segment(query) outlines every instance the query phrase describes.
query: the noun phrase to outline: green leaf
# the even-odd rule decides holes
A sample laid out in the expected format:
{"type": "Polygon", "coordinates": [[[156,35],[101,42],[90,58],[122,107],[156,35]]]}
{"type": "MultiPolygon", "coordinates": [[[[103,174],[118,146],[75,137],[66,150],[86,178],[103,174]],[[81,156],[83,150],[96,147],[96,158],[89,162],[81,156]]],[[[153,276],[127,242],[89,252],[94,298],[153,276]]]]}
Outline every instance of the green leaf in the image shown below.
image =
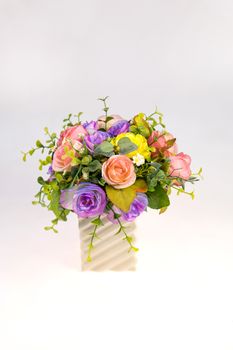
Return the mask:
{"type": "Polygon", "coordinates": [[[22,159],[25,163],[26,162],[27,156],[26,152],[25,154],[24,152],[23,155],[22,159]]]}
{"type": "Polygon", "coordinates": [[[170,201],[166,191],[160,186],[162,185],[157,185],[154,191],[155,192],[147,192],[148,200],[148,204],[150,208],[156,209],[160,209],[166,207],[170,205],[170,201]]]}
{"type": "Polygon", "coordinates": [[[117,219],[121,217],[121,214],[119,214],[114,212],[114,219],[117,219]]]}
{"type": "Polygon", "coordinates": [[[135,125],[131,125],[130,128],[130,132],[134,133],[135,134],[139,133],[138,132],[138,130],[136,126],[135,125]]]}
{"type": "Polygon", "coordinates": [[[134,151],[138,149],[138,146],[131,141],[128,137],[124,137],[118,141],[118,145],[120,150],[119,151],[120,154],[127,154],[134,151]]]}
{"type": "Polygon", "coordinates": [[[116,189],[111,186],[107,185],[106,188],[106,192],[108,197],[113,204],[114,204],[124,212],[128,212],[131,204],[135,198],[137,192],[146,192],[147,190],[147,186],[146,182],[142,179],[137,179],[134,184],[129,187],[121,189],[116,189]]]}
{"type": "Polygon", "coordinates": [[[91,221],[91,223],[97,226],[103,226],[104,225],[101,219],[99,217],[91,221]]]}
{"type": "Polygon", "coordinates": [[[168,149],[173,146],[176,141],[176,138],[172,138],[174,139],[167,140],[166,143],[168,149]]]}
{"type": "Polygon", "coordinates": [[[150,190],[152,193],[157,185],[158,181],[157,177],[153,174],[147,176],[148,188],[149,192],[150,190]]]}
{"type": "Polygon", "coordinates": [[[143,193],[147,192],[147,190],[148,188],[146,183],[145,180],[141,179],[137,179],[134,184],[130,186],[133,189],[137,192],[143,192],[143,193]]]}
{"type": "Polygon", "coordinates": [[[44,165],[46,165],[52,163],[52,159],[51,156],[47,156],[45,161],[46,161],[47,164],[44,165]]]}
{"type": "Polygon", "coordinates": [[[161,164],[156,162],[152,162],[150,163],[151,165],[152,166],[158,170],[161,166],[161,164]]]}
{"type": "Polygon", "coordinates": [[[165,208],[161,208],[159,212],[159,214],[163,214],[167,209],[169,207],[163,207],[165,208]]]}
{"type": "Polygon", "coordinates": [[[101,155],[109,157],[115,153],[113,151],[114,149],[113,145],[109,142],[107,141],[103,141],[102,143],[96,146],[94,151],[95,155],[101,155]]]}
{"type": "Polygon", "coordinates": [[[38,177],[37,181],[40,185],[44,185],[45,182],[43,178],[41,176],[39,177],[38,177]]]}
{"type": "Polygon", "coordinates": [[[35,151],[35,149],[31,149],[29,152],[30,155],[32,156],[35,151]]]}
{"type": "Polygon", "coordinates": [[[97,160],[92,161],[91,163],[89,163],[88,167],[90,172],[94,172],[98,170],[101,170],[102,166],[100,162],[97,160]]]}
{"type": "Polygon", "coordinates": [[[60,213],[62,209],[60,206],[60,192],[56,190],[53,190],[51,194],[51,200],[49,206],[49,210],[54,211],[52,212],[56,215],[54,216],[60,216],[60,213]]]}
{"type": "Polygon", "coordinates": [[[37,140],[36,142],[36,146],[39,148],[43,147],[43,145],[40,140],[37,140]]]}
{"type": "MultiPolygon", "coordinates": [[[[112,116],[108,116],[105,121],[106,123],[111,120],[114,119],[112,116]]],[[[109,109],[108,107],[107,110],[109,109]]]]}
{"type": "Polygon", "coordinates": [[[136,190],[131,187],[131,186],[126,188],[120,189],[116,189],[111,186],[107,185],[106,187],[106,191],[107,195],[111,202],[124,212],[128,212],[131,204],[135,198],[136,194],[136,190]]]}
{"type": "Polygon", "coordinates": [[[55,176],[58,182],[59,182],[63,181],[63,177],[60,173],[56,173],[55,176]]]}
{"type": "Polygon", "coordinates": [[[137,127],[141,135],[142,135],[147,138],[150,134],[150,129],[149,125],[145,119],[145,117],[144,113],[140,113],[134,117],[133,120],[134,125],[137,127]]]}
{"type": "Polygon", "coordinates": [[[84,156],[81,161],[82,166],[83,165],[87,165],[91,162],[92,158],[90,155],[86,155],[88,156],[84,156]]]}

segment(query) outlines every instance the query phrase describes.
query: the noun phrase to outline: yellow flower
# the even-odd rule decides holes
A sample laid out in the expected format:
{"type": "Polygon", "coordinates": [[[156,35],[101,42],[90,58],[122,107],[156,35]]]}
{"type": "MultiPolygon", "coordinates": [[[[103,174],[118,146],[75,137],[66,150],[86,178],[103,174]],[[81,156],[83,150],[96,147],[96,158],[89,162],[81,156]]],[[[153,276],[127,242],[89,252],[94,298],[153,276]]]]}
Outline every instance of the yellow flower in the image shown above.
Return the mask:
{"type": "Polygon", "coordinates": [[[138,146],[138,149],[127,154],[125,155],[128,156],[130,158],[138,154],[142,155],[146,160],[149,160],[150,158],[150,153],[149,146],[148,146],[146,138],[140,134],[136,134],[129,132],[125,133],[123,133],[118,135],[114,140],[114,145],[118,145],[119,140],[125,137],[129,138],[131,142],[132,142],[138,146]]]}

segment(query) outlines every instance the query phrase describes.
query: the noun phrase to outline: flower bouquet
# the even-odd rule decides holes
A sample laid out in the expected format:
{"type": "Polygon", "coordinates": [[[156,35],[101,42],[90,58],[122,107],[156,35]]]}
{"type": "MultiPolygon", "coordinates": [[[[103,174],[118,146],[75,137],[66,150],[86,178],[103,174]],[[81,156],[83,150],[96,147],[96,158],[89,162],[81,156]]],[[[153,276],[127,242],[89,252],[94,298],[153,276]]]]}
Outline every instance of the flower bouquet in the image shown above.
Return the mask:
{"type": "Polygon", "coordinates": [[[111,235],[118,234],[128,243],[130,253],[137,251],[132,235],[127,232],[127,223],[132,222],[149,207],[163,214],[170,204],[169,196],[172,190],[189,195],[194,199],[194,193],[185,191],[185,183],[193,183],[199,179],[202,169],[193,175],[190,168],[191,160],[190,156],[178,151],[175,137],[167,131],[163,121],[163,115],[157,111],[149,115],[140,113],[130,119],[124,119],[118,115],[110,115],[106,97],[99,100],[103,101],[105,115],[101,116],[96,120],[81,122],[81,113],[74,115],[70,114],[64,120],[63,130],[58,135],[49,131],[47,126],[44,130],[47,138],[45,142],[37,140],[35,146],[27,152],[23,152],[23,160],[38,150],[47,154],[45,158],[39,160],[39,169],[48,168],[46,177],[39,176],[37,180],[40,186],[39,192],[35,195],[36,199],[32,204],[39,204],[55,214],[50,226],[46,226],[44,230],[51,230],[58,233],[56,226],[60,220],[65,221],[70,213],[74,212],[82,222],[89,222],[92,228],[90,232],[87,253],[87,261],[91,262],[95,240],[98,236],[98,230],[107,222],[111,222],[111,235]]]}

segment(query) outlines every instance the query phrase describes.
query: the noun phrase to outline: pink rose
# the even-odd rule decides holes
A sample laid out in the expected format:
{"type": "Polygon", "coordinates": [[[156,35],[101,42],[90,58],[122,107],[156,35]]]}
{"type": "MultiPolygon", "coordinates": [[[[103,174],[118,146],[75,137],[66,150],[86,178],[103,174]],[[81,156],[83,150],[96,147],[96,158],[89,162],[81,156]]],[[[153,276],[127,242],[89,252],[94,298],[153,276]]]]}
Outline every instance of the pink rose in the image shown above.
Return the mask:
{"type": "Polygon", "coordinates": [[[107,131],[110,127],[111,127],[118,121],[124,119],[121,116],[117,115],[111,115],[110,117],[113,119],[109,120],[105,125],[106,116],[100,116],[97,121],[98,125],[98,129],[105,129],[105,127],[107,131]]]}
{"type": "Polygon", "coordinates": [[[69,139],[73,141],[77,141],[81,142],[84,137],[88,134],[85,128],[81,125],[78,125],[70,127],[61,132],[59,140],[57,145],[59,146],[63,143],[66,142],[66,139],[69,139]]]}
{"type": "Polygon", "coordinates": [[[66,142],[58,147],[54,153],[52,163],[52,169],[55,171],[61,172],[66,171],[70,171],[72,162],[72,158],[67,155],[66,152],[72,150],[74,155],[75,155],[75,151],[69,142],[66,142]]]}
{"type": "Polygon", "coordinates": [[[155,151],[151,153],[151,157],[154,158],[157,156],[158,156],[159,152],[163,153],[165,157],[169,157],[177,153],[177,150],[178,152],[176,141],[170,148],[167,142],[170,140],[174,139],[173,135],[169,133],[163,134],[161,132],[157,131],[153,131],[149,138],[148,139],[148,145],[155,148],[155,151]],[[155,142],[155,138],[157,139],[155,142]]]}
{"type": "Polygon", "coordinates": [[[136,178],[136,176],[133,163],[127,156],[123,155],[115,155],[110,157],[107,161],[103,163],[102,170],[102,176],[107,183],[117,189],[125,188],[130,186],[135,182],[136,178]]]}
{"type": "Polygon", "coordinates": [[[185,180],[188,180],[191,174],[191,170],[190,168],[191,162],[191,158],[190,156],[183,153],[179,153],[179,154],[170,157],[170,162],[169,175],[173,177],[177,177],[181,178],[185,180]]]}

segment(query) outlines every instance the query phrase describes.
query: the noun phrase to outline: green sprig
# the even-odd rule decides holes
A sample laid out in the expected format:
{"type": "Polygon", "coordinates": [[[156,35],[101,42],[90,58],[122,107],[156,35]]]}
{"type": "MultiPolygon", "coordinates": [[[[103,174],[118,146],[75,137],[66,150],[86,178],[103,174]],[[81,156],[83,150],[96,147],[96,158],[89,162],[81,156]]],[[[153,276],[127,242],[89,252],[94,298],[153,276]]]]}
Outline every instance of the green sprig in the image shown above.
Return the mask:
{"type": "Polygon", "coordinates": [[[83,113],[84,112],[80,112],[76,114],[69,113],[67,117],[64,119],[63,120],[63,129],[65,129],[70,126],[73,126],[77,124],[81,124],[81,116],[83,113]],[[73,118],[77,118],[77,122],[73,122],[72,120],[73,118]]]}
{"type": "Polygon", "coordinates": [[[126,231],[126,228],[122,223],[120,219],[120,215],[115,212],[111,205],[110,206],[108,203],[107,208],[113,212],[114,218],[115,219],[117,220],[119,227],[118,231],[114,234],[116,235],[120,233],[121,232],[123,233],[125,237],[123,239],[127,241],[130,247],[129,249],[129,253],[132,250],[136,252],[139,250],[138,248],[134,246],[132,242],[133,242],[133,237],[128,235],[126,231]]]}
{"type": "Polygon", "coordinates": [[[92,261],[91,253],[94,248],[94,243],[93,245],[94,239],[95,239],[99,238],[96,232],[99,226],[103,226],[104,225],[101,219],[101,215],[100,215],[95,219],[90,222],[94,225],[94,228],[92,232],[90,233],[91,237],[90,244],[89,242],[88,248],[87,261],[90,262],[92,261]]]}

